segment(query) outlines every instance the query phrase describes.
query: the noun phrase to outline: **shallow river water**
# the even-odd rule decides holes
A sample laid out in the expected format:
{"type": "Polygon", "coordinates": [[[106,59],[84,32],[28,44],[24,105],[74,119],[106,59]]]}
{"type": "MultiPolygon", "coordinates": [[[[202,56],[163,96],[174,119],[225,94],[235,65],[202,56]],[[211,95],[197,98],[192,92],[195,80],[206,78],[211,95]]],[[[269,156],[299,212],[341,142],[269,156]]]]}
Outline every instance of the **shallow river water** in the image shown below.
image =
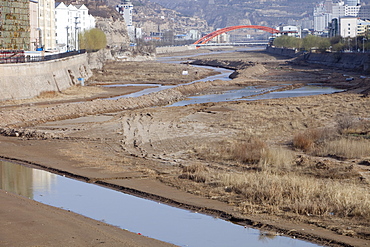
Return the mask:
{"type": "Polygon", "coordinates": [[[8,162],[0,161],[0,189],[21,195],[45,204],[71,211],[136,233],[180,246],[205,247],[249,246],[284,247],[309,247],[318,245],[284,236],[267,236],[258,230],[250,228],[245,228],[239,225],[223,220],[191,211],[185,210],[129,195],[93,184],[79,181],[68,178],[44,171],[8,162]]]}
{"type": "MultiPolygon", "coordinates": [[[[301,247],[318,246],[318,245],[284,236],[271,236],[253,228],[245,228],[237,224],[209,216],[129,195],[93,184],[75,180],[44,171],[23,166],[18,164],[0,161],[0,189],[15,193],[46,204],[67,210],[137,233],[153,238],[181,246],[204,247],[250,246],[301,247]]],[[[198,103],[240,100],[253,100],[308,95],[324,93],[331,93],[338,91],[331,88],[314,87],[308,86],[303,88],[280,92],[271,92],[277,88],[260,89],[253,87],[247,87],[243,89],[227,91],[221,94],[214,94],[191,97],[187,100],[175,103],[171,106],[178,106],[198,103]]],[[[125,97],[135,97],[177,86],[171,86],[136,84],[126,85],[108,85],[111,86],[149,86],[152,87],[132,94],[111,98],[115,99],[125,97]]],[[[220,72],[220,74],[200,80],[201,81],[216,80],[229,80],[229,75],[234,71],[220,68],[211,68],[220,72]]]]}

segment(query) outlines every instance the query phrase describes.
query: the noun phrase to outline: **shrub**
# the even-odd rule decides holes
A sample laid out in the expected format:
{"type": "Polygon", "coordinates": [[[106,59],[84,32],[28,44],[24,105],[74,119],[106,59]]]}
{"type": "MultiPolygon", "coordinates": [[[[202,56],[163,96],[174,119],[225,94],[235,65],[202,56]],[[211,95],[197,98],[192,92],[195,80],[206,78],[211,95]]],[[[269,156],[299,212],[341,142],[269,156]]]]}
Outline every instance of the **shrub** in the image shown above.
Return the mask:
{"type": "Polygon", "coordinates": [[[231,159],[245,163],[251,163],[255,164],[259,163],[260,160],[262,156],[262,154],[266,148],[266,143],[255,137],[249,137],[247,140],[243,141],[239,141],[235,143],[234,144],[231,151],[231,155],[232,155],[231,159]]]}
{"type": "Polygon", "coordinates": [[[309,129],[302,133],[300,133],[296,134],[293,138],[293,147],[300,149],[306,152],[311,151],[319,144],[325,141],[326,140],[331,139],[335,137],[335,133],[331,129],[325,128],[327,129],[309,129]]]}
{"type": "Polygon", "coordinates": [[[107,44],[107,41],[105,33],[99,29],[95,28],[90,30],[89,30],[82,33],[79,37],[79,41],[80,47],[81,49],[85,49],[89,51],[99,50],[105,48],[107,44]]]}
{"type": "Polygon", "coordinates": [[[337,118],[336,120],[337,124],[338,132],[342,134],[346,133],[349,129],[353,127],[354,123],[354,121],[352,117],[348,115],[343,115],[338,117],[337,118]]]}

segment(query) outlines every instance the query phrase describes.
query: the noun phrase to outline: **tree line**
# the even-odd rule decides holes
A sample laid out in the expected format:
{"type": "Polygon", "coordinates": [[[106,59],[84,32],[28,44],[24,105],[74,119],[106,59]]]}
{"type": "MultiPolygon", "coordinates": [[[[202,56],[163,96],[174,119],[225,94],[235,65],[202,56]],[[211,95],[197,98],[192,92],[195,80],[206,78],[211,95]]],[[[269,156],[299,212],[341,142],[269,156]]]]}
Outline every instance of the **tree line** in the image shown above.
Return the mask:
{"type": "Polygon", "coordinates": [[[289,36],[284,35],[274,38],[273,45],[277,47],[297,49],[298,50],[308,51],[315,50],[323,52],[328,51],[334,51],[338,52],[347,51],[359,51],[357,52],[365,51],[370,49],[370,43],[366,42],[370,39],[363,36],[358,36],[354,38],[343,38],[339,36],[334,37],[330,38],[326,38],[312,35],[309,35],[304,38],[300,38],[289,36]]]}

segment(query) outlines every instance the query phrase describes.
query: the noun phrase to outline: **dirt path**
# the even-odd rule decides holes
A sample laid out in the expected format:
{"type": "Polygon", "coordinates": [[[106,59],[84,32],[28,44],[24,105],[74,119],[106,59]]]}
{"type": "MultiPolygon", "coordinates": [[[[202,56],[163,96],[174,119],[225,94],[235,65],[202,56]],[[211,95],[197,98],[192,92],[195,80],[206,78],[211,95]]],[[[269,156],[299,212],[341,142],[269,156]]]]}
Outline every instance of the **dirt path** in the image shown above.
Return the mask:
{"type": "MultiPolygon", "coordinates": [[[[310,216],[280,211],[273,211],[265,205],[251,205],[246,212],[245,199],[222,184],[217,175],[219,171],[232,176],[260,169],[257,165],[232,160],[224,150],[230,150],[235,143],[257,137],[270,147],[290,147],[294,135],[308,129],[336,127],[338,116],[347,115],[356,120],[369,119],[370,101],[359,92],[366,90],[362,85],[368,85],[368,79],[359,79],[359,74],[348,72],[357,78],[354,82],[346,82],[339,70],[290,64],[285,59],[258,52],[247,53],[243,52],[202,58],[204,60],[211,59],[238,69],[235,80],[228,82],[205,82],[159,92],[133,99],[107,100],[96,100],[75,104],[54,101],[52,105],[43,104],[14,106],[1,109],[0,116],[3,136],[0,136],[0,156],[26,161],[67,172],[84,177],[88,180],[141,196],[164,201],[177,206],[197,209],[206,213],[222,215],[226,219],[238,219],[245,224],[333,246],[366,246],[370,240],[369,222],[364,218],[345,218],[315,215],[310,216]],[[348,93],[272,100],[211,103],[178,107],[160,107],[195,94],[248,86],[266,86],[286,84],[297,86],[306,83],[319,83],[352,89],[354,93],[348,93]]],[[[333,169],[347,180],[352,180],[368,193],[368,180],[366,176],[358,183],[360,176],[369,173],[369,166],[365,165],[369,157],[355,159],[323,161],[323,158],[304,154],[309,158],[298,172],[326,179],[323,175],[333,169]],[[325,171],[315,168],[320,162],[327,167],[325,171]]],[[[114,66],[103,69],[95,80],[104,80],[104,73],[111,75],[117,73],[114,78],[122,78],[114,66]]],[[[182,75],[178,73],[170,81],[181,81],[182,75]]],[[[161,78],[163,74],[153,75],[153,69],[146,76],[161,78]]],[[[297,157],[302,157],[302,151],[290,150],[297,157]]],[[[130,82],[131,78],[125,73],[125,81],[130,82]]],[[[136,66],[129,62],[129,69],[136,66]]],[[[74,99],[81,99],[77,93],[74,99]]],[[[171,65],[170,70],[176,69],[171,65]]],[[[178,71],[185,69],[181,66],[178,71]]]]}

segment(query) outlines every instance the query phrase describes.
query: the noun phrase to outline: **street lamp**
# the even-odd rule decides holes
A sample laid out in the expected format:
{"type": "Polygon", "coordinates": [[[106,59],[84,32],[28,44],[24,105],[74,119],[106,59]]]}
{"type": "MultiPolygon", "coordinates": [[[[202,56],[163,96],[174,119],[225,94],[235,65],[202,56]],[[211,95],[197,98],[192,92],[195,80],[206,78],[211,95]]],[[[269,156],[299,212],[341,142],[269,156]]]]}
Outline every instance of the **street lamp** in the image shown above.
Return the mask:
{"type": "Polygon", "coordinates": [[[366,40],[367,40],[365,36],[362,41],[363,41],[363,53],[365,53],[365,46],[364,45],[366,40]]]}
{"type": "Polygon", "coordinates": [[[75,19],[75,49],[77,52],[78,48],[78,39],[77,32],[78,28],[77,25],[79,24],[78,19],[80,17],[74,17],[75,19]]]}
{"type": "Polygon", "coordinates": [[[349,53],[351,51],[351,47],[350,42],[353,40],[349,37],[351,36],[348,36],[348,47],[349,53]]]}
{"type": "Polygon", "coordinates": [[[67,26],[66,28],[67,32],[67,43],[66,41],[67,45],[67,52],[69,52],[69,28],[71,27],[67,26]]]}

